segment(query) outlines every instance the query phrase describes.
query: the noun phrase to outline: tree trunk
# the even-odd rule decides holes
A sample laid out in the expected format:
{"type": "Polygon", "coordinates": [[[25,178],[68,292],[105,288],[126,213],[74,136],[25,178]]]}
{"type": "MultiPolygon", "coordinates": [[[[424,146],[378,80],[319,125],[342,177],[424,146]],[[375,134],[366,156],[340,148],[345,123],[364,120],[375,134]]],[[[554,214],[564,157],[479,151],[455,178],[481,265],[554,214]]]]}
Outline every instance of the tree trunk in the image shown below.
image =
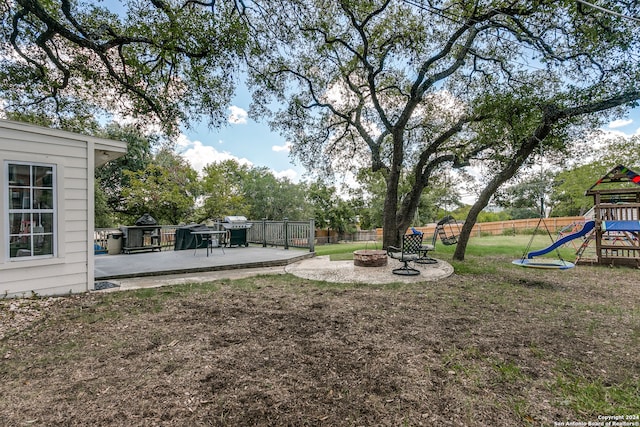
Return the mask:
{"type": "Polygon", "coordinates": [[[492,196],[497,190],[508,178],[504,180],[500,180],[496,177],[487,184],[476,201],[472,206],[466,218],[460,233],[455,251],[453,257],[454,260],[463,261],[469,239],[473,228],[477,220],[479,214],[488,204],[492,196]]]}
{"type": "Polygon", "coordinates": [[[488,204],[491,198],[501,185],[510,179],[515,175],[526,160],[541,143],[550,132],[552,126],[545,124],[536,129],[533,136],[526,139],[522,144],[520,148],[509,162],[485,187],[476,201],[471,208],[462,228],[454,254],[453,259],[457,261],[463,261],[470,236],[479,214],[488,204]]]}
{"type": "Polygon", "coordinates": [[[397,128],[392,132],[393,144],[393,152],[391,158],[391,162],[386,179],[386,193],[383,214],[383,240],[382,245],[384,250],[390,246],[401,247],[401,236],[405,230],[399,220],[400,217],[398,208],[399,206],[398,191],[403,164],[404,154],[403,126],[397,128]]]}
{"type": "Polygon", "coordinates": [[[419,201],[422,189],[416,190],[407,194],[400,209],[398,209],[398,194],[396,185],[393,192],[387,191],[383,221],[383,248],[390,246],[400,247],[402,236],[410,226],[413,220],[419,201]],[[388,205],[392,201],[396,201],[394,211],[387,211],[388,205]],[[387,227],[392,227],[392,233],[386,234],[387,227]],[[387,212],[391,213],[387,216],[387,212]]]}
{"type": "Polygon", "coordinates": [[[383,238],[382,247],[385,249],[390,246],[401,247],[400,236],[401,236],[397,221],[398,195],[399,174],[391,172],[387,178],[387,189],[385,197],[383,213],[383,238]]]}

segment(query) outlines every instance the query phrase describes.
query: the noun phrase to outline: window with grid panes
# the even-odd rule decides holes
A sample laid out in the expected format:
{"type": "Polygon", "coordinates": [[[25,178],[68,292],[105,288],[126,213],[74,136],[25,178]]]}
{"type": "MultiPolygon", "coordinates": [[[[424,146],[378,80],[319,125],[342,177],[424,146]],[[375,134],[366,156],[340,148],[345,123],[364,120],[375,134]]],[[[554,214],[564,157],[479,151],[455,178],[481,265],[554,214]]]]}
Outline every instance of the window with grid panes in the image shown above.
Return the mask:
{"type": "Polygon", "coordinates": [[[15,162],[6,162],[6,168],[8,203],[8,226],[9,248],[8,254],[11,259],[22,259],[26,257],[55,257],[56,246],[56,235],[55,176],[56,170],[55,165],[15,162]]]}

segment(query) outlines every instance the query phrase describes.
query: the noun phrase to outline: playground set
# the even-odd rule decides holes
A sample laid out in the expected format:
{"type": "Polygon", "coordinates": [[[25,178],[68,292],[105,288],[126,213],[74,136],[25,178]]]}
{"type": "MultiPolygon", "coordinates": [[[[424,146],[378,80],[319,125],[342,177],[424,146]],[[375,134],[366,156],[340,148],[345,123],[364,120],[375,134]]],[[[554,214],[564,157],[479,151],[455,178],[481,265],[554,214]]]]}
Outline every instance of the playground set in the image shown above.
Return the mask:
{"type": "Polygon", "coordinates": [[[526,253],[521,259],[512,262],[523,267],[566,269],[571,268],[578,264],[640,267],[640,175],[625,166],[618,165],[601,178],[585,192],[585,196],[593,196],[594,205],[582,224],[578,224],[567,234],[562,235],[548,247],[526,253]],[[563,260],[559,255],[557,260],[546,258],[536,258],[558,249],[563,245],[581,238],[581,244],[576,245],[576,259],[574,263],[563,260]]]}

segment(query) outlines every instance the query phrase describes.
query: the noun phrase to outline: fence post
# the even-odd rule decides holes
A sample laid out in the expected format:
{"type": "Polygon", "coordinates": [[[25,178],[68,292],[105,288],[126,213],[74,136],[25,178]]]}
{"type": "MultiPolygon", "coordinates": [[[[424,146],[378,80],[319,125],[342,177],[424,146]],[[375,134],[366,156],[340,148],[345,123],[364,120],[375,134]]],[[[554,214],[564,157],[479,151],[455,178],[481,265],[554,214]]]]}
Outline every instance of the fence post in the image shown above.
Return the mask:
{"type": "Polygon", "coordinates": [[[288,226],[288,218],[285,217],[283,222],[284,226],[284,249],[287,250],[289,249],[288,226]]]}
{"type": "Polygon", "coordinates": [[[267,218],[263,218],[262,221],[262,228],[263,242],[262,246],[265,247],[267,247],[267,237],[266,224],[267,218]]]}
{"type": "Polygon", "coordinates": [[[315,245],[315,221],[312,217],[309,222],[309,228],[310,226],[308,241],[310,252],[314,252],[315,250],[314,243],[315,245]]]}

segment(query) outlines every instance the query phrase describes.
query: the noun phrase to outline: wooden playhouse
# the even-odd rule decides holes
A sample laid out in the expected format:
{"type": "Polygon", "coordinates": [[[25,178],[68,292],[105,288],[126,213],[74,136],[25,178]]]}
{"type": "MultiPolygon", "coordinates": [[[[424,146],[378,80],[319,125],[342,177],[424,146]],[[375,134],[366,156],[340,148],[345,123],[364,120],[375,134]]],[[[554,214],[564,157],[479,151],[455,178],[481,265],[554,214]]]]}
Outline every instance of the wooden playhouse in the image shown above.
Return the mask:
{"type": "Polygon", "coordinates": [[[585,192],[585,196],[592,196],[594,201],[593,218],[595,225],[593,232],[584,240],[583,247],[592,246],[595,242],[595,254],[588,257],[579,255],[578,263],[582,264],[615,265],[620,265],[640,268],[640,175],[627,167],[618,165],[601,178],[585,192]]]}

